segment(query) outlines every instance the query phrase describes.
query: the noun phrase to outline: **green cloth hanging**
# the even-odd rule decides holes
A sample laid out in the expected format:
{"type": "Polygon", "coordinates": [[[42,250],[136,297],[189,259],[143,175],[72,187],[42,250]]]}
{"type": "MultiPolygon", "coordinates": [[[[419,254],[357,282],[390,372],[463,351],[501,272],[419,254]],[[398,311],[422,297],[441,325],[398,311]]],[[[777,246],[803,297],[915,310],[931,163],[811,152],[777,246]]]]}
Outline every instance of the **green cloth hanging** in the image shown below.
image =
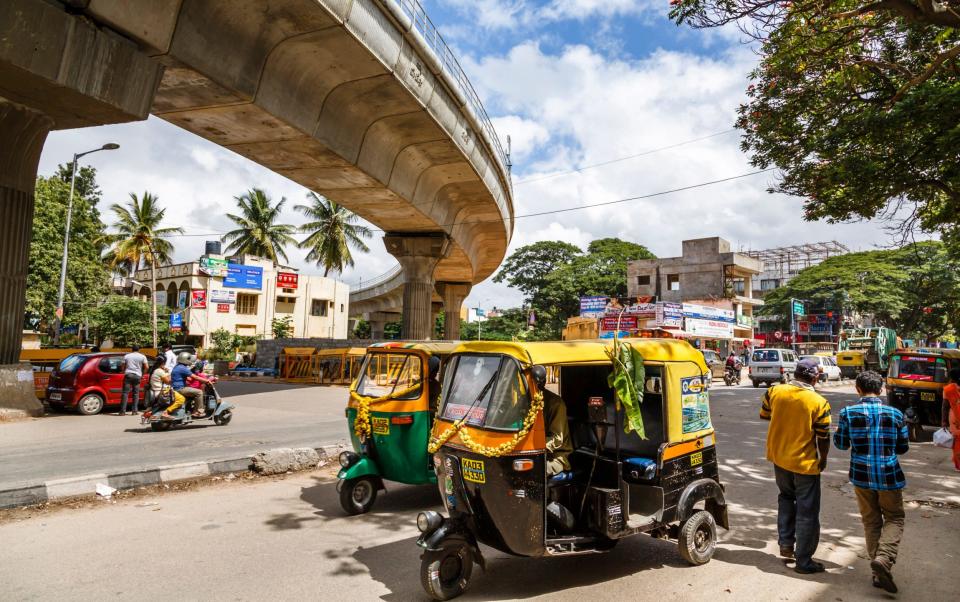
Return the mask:
{"type": "Polygon", "coordinates": [[[644,357],[629,344],[621,342],[615,338],[612,350],[608,353],[612,362],[612,370],[608,378],[608,385],[614,390],[617,403],[617,410],[622,403],[626,418],[624,425],[624,432],[628,434],[632,431],[636,432],[641,439],[646,439],[644,426],[640,408],[643,399],[645,376],[644,357]]]}

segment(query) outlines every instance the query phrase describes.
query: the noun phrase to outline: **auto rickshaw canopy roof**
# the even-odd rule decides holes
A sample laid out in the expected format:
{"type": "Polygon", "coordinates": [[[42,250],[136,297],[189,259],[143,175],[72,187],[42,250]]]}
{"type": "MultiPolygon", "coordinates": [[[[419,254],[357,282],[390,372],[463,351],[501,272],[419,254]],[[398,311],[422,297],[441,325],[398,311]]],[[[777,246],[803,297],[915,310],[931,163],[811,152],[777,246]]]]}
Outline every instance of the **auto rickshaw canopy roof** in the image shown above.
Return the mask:
{"type": "Polygon", "coordinates": [[[893,355],[930,355],[939,356],[953,360],[960,360],[960,349],[938,348],[899,348],[890,354],[893,355]]]}
{"type": "Polygon", "coordinates": [[[461,343],[457,341],[436,341],[416,342],[388,341],[386,342],[374,343],[367,348],[368,351],[382,351],[387,352],[393,349],[413,349],[423,351],[432,355],[446,355],[452,353],[461,343]]]}
{"type": "MultiPolygon", "coordinates": [[[[609,339],[597,340],[542,342],[463,342],[456,347],[453,353],[479,353],[508,355],[527,365],[552,365],[602,363],[609,363],[607,352],[613,345],[613,341],[609,339]]],[[[704,373],[708,369],[701,353],[685,341],[674,339],[635,338],[620,340],[635,349],[646,361],[673,362],[694,362],[704,373]]]]}

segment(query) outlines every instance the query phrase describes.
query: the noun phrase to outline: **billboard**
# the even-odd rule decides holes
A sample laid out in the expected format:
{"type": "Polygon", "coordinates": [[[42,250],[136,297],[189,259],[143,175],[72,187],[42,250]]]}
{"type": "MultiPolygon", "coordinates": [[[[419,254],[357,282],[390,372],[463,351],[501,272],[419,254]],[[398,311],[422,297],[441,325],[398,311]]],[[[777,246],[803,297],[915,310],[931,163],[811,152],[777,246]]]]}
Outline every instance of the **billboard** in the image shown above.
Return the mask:
{"type": "Polygon", "coordinates": [[[715,338],[730,339],[734,337],[733,324],[725,321],[697,319],[689,317],[685,319],[685,331],[691,335],[709,338],[715,338]]]}
{"type": "Polygon", "coordinates": [[[236,302],[236,291],[231,291],[220,289],[210,289],[209,302],[214,303],[220,303],[231,304],[236,302]]]}
{"type": "Polygon", "coordinates": [[[262,288],[263,269],[260,267],[229,263],[228,266],[228,272],[223,281],[223,286],[230,288],[239,288],[261,290],[262,288]]]}
{"type": "Polygon", "coordinates": [[[665,302],[657,304],[656,311],[655,326],[663,328],[682,328],[683,324],[683,309],[682,304],[678,303],[665,302]]]}
{"type": "Polygon", "coordinates": [[[580,316],[590,318],[598,318],[604,315],[607,303],[607,297],[597,296],[580,297],[580,316]]]}
{"type": "Polygon", "coordinates": [[[736,317],[733,310],[693,304],[683,303],[682,305],[684,317],[700,320],[724,322],[732,324],[736,324],[736,317]]]}
{"type": "Polygon", "coordinates": [[[195,289],[191,291],[191,307],[197,309],[205,309],[207,299],[206,295],[206,291],[201,289],[195,289]]]}
{"type": "Polygon", "coordinates": [[[228,262],[224,259],[205,257],[201,257],[200,262],[199,271],[210,276],[217,277],[225,277],[228,273],[228,262]]]}
{"type": "Polygon", "coordinates": [[[167,305],[167,294],[166,290],[158,290],[155,294],[155,301],[158,306],[163,306],[167,305]]]}
{"type": "Polygon", "coordinates": [[[636,316],[628,315],[624,315],[620,316],[607,314],[602,320],[601,325],[601,330],[608,331],[620,330],[621,331],[632,331],[638,329],[638,319],[636,316]]]}
{"type": "Polygon", "coordinates": [[[277,287],[285,289],[298,289],[298,280],[299,276],[297,273],[287,272],[278,272],[277,277],[277,287]]]}

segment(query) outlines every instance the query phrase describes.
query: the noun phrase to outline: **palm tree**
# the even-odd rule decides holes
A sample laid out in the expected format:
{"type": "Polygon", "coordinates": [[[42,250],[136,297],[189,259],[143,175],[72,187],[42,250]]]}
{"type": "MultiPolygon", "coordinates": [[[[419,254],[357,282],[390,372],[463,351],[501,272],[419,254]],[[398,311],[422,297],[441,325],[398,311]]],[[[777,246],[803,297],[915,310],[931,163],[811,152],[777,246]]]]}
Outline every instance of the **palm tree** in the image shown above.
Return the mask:
{"type": "Polygon", "coordinates": [[[112,247],[105,258],[113,270],[131,276],[142,266],[151,266],[151,288],[153,328],[153,347],[157,346],[156,315],[156,280],[155,275],[157,264],[169,264],[172,260],[173,244],[162,237],[183,233],[183,229],[178,227],[160,227],[166,210],[160,207],[158,199],[155,195],[145,191],[139,200],[135,193],[130,193],[130,202],[126,205],[114,204],[110,207],[117,219],[113,226],[117,233],[109,236],[112,247]]]}
{"type": "Polygon", "coordinates": [[[356,224],[358,216],[337,203],[310,192],[307,196],[311,205],[295,205],[295,209],[312,220],[300,226],[298,231],[310,234],[297,245],[303,249],[310,249],[306,259],[324,267],[324,277],[333,269],[342,273],[345,266],[353,267],[354,263],[350,248],[352,246],[363,252],[369,252],[369,248],[361,238],[369,238],[373,235],[369,228],[356,224]]]}
{"type": "Polygon", "coordinates": [[[283,261],[289,261],[283,246],[297,243],[291,235],[297,230],[293,225],[275,223],[287,199],[283,198],[274,206],[269,197],[260,189],[254,188],[235,198],[241,211],[241,216],[230,214],[226,216],[240,227],[222,236],[221,240],[228,243],[227,253],[248,254],[268,258],[277,264],[282,256],[283,261]]]}

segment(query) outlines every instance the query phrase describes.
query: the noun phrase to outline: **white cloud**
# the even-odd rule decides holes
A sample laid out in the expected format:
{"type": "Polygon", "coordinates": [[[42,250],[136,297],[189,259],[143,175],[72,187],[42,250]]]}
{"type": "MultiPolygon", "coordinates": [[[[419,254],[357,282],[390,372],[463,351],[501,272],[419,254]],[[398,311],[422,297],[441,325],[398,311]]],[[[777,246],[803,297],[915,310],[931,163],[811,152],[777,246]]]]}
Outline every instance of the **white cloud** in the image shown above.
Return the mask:
{"type": "Polygon", "coordinates": [[[219,166],[219,161],[213,152],[209,150],[200,148],[193,148],[190,153],[191,158],[207,171],[213,171],[219,166]]]}
{"type": "MultiPolygon", "coordinates": [[[[570,20],[584,21],[591,18],[606,19],[616,16],[639,15],[649,11],[662,11],[662,5],[653,0],[551,0],[547,2],[537,2],[532,0],[440,0],[441,3],[452,7],[465,17],[485,29],[498,30],[512,30],[542,26],[543,24],[570,20]]],[[[461,28],[445,27],[444,31],[452,35],[465,33],[461,28]]]]}

